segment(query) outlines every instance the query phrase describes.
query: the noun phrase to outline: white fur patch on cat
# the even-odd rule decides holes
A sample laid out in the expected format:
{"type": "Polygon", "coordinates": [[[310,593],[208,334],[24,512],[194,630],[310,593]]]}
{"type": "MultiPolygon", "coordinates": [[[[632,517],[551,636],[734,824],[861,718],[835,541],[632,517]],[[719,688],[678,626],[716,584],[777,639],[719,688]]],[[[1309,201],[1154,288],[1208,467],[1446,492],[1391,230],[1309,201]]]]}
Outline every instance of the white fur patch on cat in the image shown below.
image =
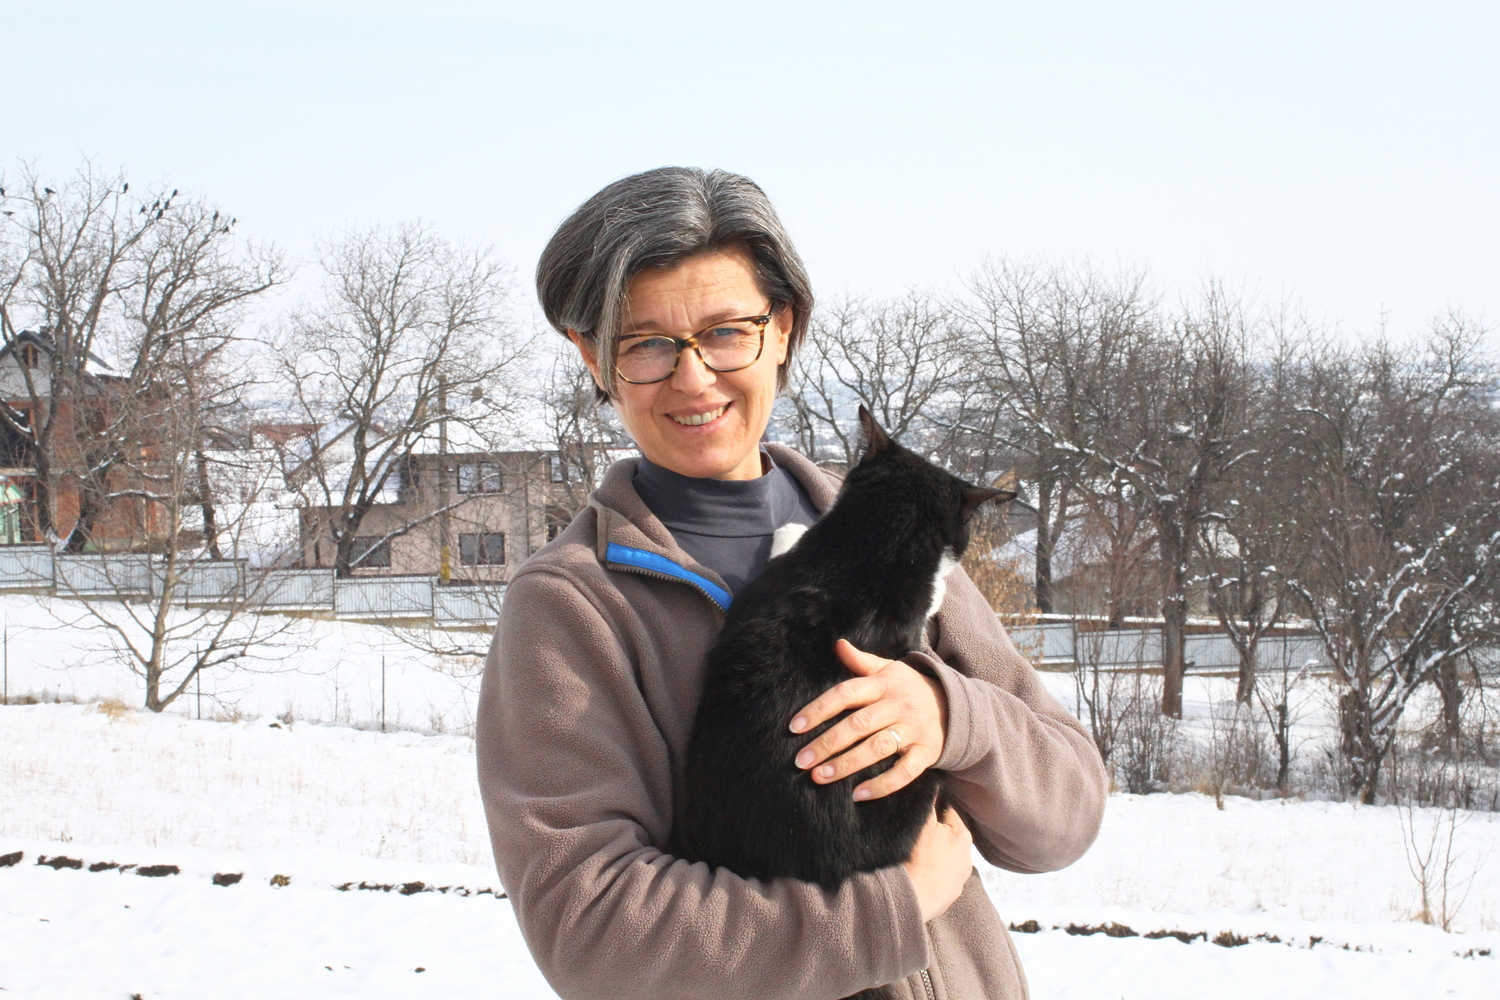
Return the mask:
{"type": "Polygon", "coordinates": [[[946,592],[946,577],[960,564],[951,550],[945,550],[935,573],[932,585],[932,599],[927,614],[928,619],[936,614],[944,600],[946,592]]]}
{"type": "Polygon", "coordinates": [[[796,524],[786,524],[775,530],[773,534],[773,541],[769,557],[774,558],[792,549],[808,529],[808,525],[796,524]]]}

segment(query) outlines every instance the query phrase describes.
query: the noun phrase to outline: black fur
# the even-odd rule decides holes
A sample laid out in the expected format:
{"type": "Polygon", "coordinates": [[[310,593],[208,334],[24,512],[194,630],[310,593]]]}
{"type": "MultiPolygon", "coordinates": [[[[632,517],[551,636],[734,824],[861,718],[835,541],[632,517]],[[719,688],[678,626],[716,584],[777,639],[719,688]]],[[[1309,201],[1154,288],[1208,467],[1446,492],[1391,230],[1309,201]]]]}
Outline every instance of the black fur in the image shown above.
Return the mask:
{"type": "Polygon", "coordinates": [[[799,750],[837,720],[798,735],[787,728],[796,711],[850,675],[835,655],[835,640],[845,638],[861,649],[893,660],[921,647],[934,576],[945,550],[961,556],[969,540],[968,521],[980,503],[1014,494],[967,484],[890,440],[861,407],[867,442],[864,458],[849,474],[835,504],[797,543],[735,597],[719,639],[709,654],[703,693],[689,747],[675,830],[675,854],[756,878],[795,877],[834,890],[852,874],[905,862],[938,794],[939,775],[931,770],[891,796],[858,803],[851,796],[857,784],[891,767],[892,757],[832,785],[818,785],[793,762],[799,750]]]}

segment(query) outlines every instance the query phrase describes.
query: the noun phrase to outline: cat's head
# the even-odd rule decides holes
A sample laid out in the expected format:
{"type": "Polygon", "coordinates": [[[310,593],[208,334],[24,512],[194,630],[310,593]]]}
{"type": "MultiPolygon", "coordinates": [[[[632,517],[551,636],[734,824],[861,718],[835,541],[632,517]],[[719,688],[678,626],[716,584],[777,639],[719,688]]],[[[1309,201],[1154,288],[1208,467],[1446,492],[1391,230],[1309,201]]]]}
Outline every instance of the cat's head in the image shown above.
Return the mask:
{"type": "Polygon", "coordinates": [[[905,508],[935,530],[939,542],[957,558],[969,545],[971,520],[984,503],[1014,500],[1015,491],[974,485],[950,473],[896,442],[861,404],[859,414],[864,441],[862,459],[850,472],[847,481],[850,486],[858,485],[882,496],[892,511],[905,508]]]}

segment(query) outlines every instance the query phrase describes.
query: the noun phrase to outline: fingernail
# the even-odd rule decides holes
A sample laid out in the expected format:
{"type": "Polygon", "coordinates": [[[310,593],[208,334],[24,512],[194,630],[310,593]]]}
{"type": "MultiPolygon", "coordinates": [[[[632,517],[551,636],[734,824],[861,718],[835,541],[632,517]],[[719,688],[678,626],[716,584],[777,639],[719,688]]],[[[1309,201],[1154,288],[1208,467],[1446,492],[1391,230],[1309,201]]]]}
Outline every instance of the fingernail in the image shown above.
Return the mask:
{"type": "Polygon", "coordinates": [[[871,796],[871,792],[866,788],[860,788],[855,791],[853,796],[854,800],[859,801],[868,800],[871,796]]]}
{"type": "Polygon", "coordinates": [[[801,768],[807,768],[814,762],[814,755],[812,751],[808,750],[803,750],[796,758],[796,765],[801,768]]]}
{"type": "Polygon", "coordinates": [[[801,733],[807,726],[807,720],[802,715],[794,718],[790,724],[791,731],[795,733],[801,733]]]}
{"type": "Polygon", "coordinates": [[[818,774],[822,777],[826,778],[834,776],[835,768],[831,765],[824,765],[818,769],[818,774]]]}

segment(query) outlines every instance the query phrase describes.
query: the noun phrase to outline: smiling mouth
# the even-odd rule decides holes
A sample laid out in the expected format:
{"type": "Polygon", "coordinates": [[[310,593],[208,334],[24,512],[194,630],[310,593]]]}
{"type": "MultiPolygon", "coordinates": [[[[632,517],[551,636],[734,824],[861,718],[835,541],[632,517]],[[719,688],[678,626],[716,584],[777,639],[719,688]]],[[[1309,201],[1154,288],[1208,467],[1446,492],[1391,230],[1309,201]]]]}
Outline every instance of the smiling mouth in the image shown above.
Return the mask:
{"type": "Polygon", "coordinates": [[[729,408],[727,403],[714,410],[708,411],[702,413],[683,416],[670,415],[673,421],[684,426],[699,426],[710,422],[718,418],[729,408]]]}

